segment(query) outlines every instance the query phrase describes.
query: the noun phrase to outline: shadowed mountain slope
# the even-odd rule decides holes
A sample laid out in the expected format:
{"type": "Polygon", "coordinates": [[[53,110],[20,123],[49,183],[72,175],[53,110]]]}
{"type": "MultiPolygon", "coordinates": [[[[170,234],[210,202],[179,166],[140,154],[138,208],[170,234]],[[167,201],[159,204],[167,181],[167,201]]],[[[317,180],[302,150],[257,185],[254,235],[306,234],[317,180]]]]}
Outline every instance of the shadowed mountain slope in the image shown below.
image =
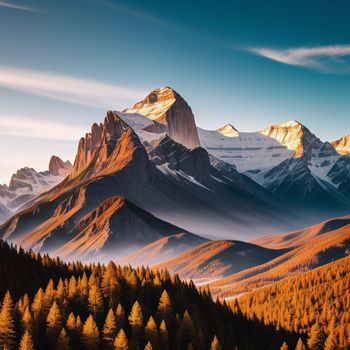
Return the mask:
{"type": "Polygon", "coordinates": [[[204,243],[168,261],[154,266],[157,269],[167,269],[172,273],[178,274],[181,278],[190,279],[194,279],[205,278],[210,279],[224,277],[239,271],[262,264],[284,253],[287,250],[276,250],[264,248],[257,245],[238,241],[220,240],[218,241],[212,241],[204,243]]]}
{"type": "Polygon", "coordinates": [[[310,270],[346,256],[350,254],[350,223],[338,229],[325,233],[321,237],[317,236],[311,239],[304,244],[264,264],[239,272],[228,277],[212,283],[210,286],[213,293],[222,297],[227,297],[244,293],[263,286],[280,280],[299,272],[310,270]]]}
{"type": "Polygon", "coordinates": [[[208,241],[208,240],[199,236],[186,232],[184,232],[159,239],[121,259],[117,262],[122,265],[126,265],[130,264],[134,266],[148,265],[149,266],[163,262],[173,258],[203,243],[208,241]]]}

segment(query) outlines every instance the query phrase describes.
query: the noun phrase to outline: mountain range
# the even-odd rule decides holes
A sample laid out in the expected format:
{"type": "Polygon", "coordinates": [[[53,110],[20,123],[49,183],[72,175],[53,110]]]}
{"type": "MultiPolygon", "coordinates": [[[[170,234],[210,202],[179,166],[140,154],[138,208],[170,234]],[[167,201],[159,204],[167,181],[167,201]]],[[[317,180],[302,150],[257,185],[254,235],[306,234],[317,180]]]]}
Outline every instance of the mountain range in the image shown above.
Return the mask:
{"type": "Polygon", "coordinates": [[[34,168],[26,167],[19,169],[16,173],[12,175],[9,185],[0,185],[0,225],[14,213],[20,209],[23,205],[42,193],[50,189],[62,181],[63,178],[70,173],[72,166],[69,161],[63,162],[58,156],[52,156],[49,162],[48,171],[38,172],[34,168]]]}
{"type": "Polygon", "coordinates": [[[165,87],[155,90],[132,107],[121,111],[108,111],[102,122],[93,124],[90,131],[79,140],[74,165],[55,156],[51,158],[48,171],[38,172],[31,168],[23,168],[13,175],[9,185],[0,185],[0,219],[4,222],[0,229],[0,238],[32,250],[59,256],[67,260],[102,261],[114,260],[124,264],[151,265],[159,269],[166,268],[186,279],[193,279],[209,285],[214,295],[230,297],[286,277],[295,272],[310,269],[347,255],[349,246],[350,177],[350,145],[348,135],[334,142],[323,142],[301,123],[296,121],[287,121],[256,132],[240,132],[231,123],[215,130],[206,130],[196,126],[194,114],[186,101],[173,89],[165,87]]]}

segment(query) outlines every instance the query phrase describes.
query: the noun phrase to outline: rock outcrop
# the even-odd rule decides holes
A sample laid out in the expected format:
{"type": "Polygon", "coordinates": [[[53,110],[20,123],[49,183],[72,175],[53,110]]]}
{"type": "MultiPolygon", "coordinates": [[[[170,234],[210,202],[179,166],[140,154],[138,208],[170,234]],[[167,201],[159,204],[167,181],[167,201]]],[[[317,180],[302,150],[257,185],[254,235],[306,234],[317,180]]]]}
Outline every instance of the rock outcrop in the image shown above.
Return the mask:
{"type": "Polygon", "coordinates": [[[53,155],[50,160],[49,165],[49,173],[55,176],[67,176],[70,172],[72,168],[72,165],[68,159],[65,163],[60,157],[53,155]]]}
{"type": "Polygon", "coordinates": [[[114,112],[108,111],[103,123],[99,124],[94,123],[90,132],[80,139],[74,165],[68,180],[72,180],[76,178],[85,179],[91,178],[101,173],[105,175],[109,173],[114,173],[125,166],[132,161],[136,162],[140,160],[146,161],[148,157],[139,139],[131,127],[130,127],[114,112]]]}

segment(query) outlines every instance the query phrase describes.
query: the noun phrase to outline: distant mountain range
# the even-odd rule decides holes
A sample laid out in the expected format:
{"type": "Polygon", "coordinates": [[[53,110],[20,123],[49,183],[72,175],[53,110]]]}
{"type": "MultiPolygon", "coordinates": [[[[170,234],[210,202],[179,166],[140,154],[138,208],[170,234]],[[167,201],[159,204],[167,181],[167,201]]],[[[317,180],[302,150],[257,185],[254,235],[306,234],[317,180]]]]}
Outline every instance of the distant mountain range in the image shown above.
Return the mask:
{"type": "Polygon", "coordinates": [[[28,249],[58,255],[68,260],[105,261],[112,259],[125,264],[140,265],[145,264],[168,269],[184,278],[191,278],[209,283],[214,293],[221,296],[234,295],[282,278],[295,272],[315,267],[348,254],[348,217],[343,216],[350,213],[350,148],[348,135],[332,143],[320,141],[307,127],[294,120],[271,126],[261,131],[245,133],[228,124],[216,130],[205,130],[196,126],[193,112],[185,100],[170,87],[155,90],[131,108],[121,111],[108,111],[102,123],[93,123],[90,132],[80,139],[73,165],[56,157],[51,158],[48,171],[39,173],[30,168],[23,168],[13,175],[9,185],[0,186],[0,220],[6,221],[0,228],[0,237],[28,249]],[[329,221],[306,228],[323,220],[329,221]]]}
{"type": "Polygon", "coordinates": [[[0,185],[0,224],[7,220],[12,214],[20,209],[23,205],[42,193],[50,189],[59,183],[71,170],[72,166],[69,161],[63,162],[58,156],[52,156],[49,163],[49,167],[48,171],[38,172],[32,168],[26,167],[19,169],[16,173],[12,175],[9,185],[0,185]]]}

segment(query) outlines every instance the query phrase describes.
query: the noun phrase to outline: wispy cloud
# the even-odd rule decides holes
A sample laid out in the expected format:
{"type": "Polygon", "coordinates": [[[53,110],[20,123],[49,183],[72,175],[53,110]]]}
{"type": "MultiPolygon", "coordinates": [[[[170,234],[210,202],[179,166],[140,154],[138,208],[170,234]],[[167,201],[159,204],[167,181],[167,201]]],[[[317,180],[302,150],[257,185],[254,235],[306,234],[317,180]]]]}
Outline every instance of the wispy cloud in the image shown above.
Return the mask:
{"type": "Polygon", "coordinates": [[[0,135],[26,137],[40,139],[63,140],[79,140],[85,133],[86,127],[77,125],[70,125],[42,119],[37,119],[29,117],[24,117],[13,115],[0,115],[0,135]]]}
{"type": "MultiPolygon", "coordinates": [[[[106,0],[102,2],[111,9],[124,14],[132,16],[151,23],[157,24],[164,27],[175,30],[180,31],[184,31],[184,28],[164,19],[157,16],[149,12],[144,11],[140,11],[136,9],[133,7],[123,4],[106,0]]],[[[101,0],[98,1],[101,2],[101,0]]]]}
{"type": "Polygon", "coordinates": [[[48,97],[54,99],[72,103],[96,107],[111,108],[119,105],[120,102],[133,101],[137,100],[144,96],[146,92],[136,89],[128,88],[118,85],[87,79],[47,72],[6,67],[0,66],[0,87],[2,87],[31,94],[48,97]]]}
{"type": "Polygon", "coordinates": [[[290,65],[305,67],[326,72],[341,72],[350,73],[350,65],[348,60],[350,56],[350,44],[344,45],[332,45],[326,46],[304,47],[285,49],[278,49],[259,47],[250,48],[247,50],[259,55],[275,61],[290,65]]]}
{"type": "Polygon", "coordinates": [[[19,5],[3,1],[0,1],[0,7],[3,7],[16,10],[19,10],[31,12],[40,12],[40,10],[35,8],[19,5]]]}

